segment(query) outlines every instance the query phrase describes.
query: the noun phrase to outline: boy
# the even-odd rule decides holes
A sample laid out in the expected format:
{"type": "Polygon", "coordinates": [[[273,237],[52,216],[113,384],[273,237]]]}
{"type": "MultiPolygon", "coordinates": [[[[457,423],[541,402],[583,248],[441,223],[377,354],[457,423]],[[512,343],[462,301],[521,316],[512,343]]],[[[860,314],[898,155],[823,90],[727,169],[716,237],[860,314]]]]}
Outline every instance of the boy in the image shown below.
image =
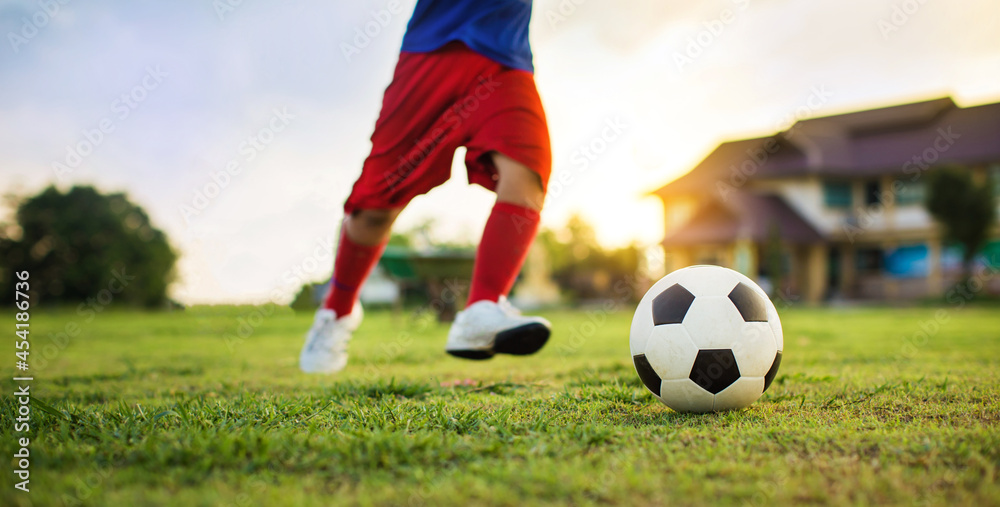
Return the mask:
{"type": "Polygon", "coordinates": [[[549,338],[550,325],[544,318],[523,316],[505,300],[538,230],[539,214],[551,168],[551,154],[546,120],[534,82],[528,27],[531,11],[531,0],[419,0],[409,23],[394,76],[385,93],[383,107],[371,139],[373,147],[344,207],[345,217],[336,256],[331,289],[306,338],[300,358],[301,370],[311,373],[334,373],[346,366],[348,341],[363,317],[357,293],[386,246],[393,221],[411,199],[447,181],[456,147],[465,146],[469,181],[494,191],[497,196],[477,251],[470,293],[465,310],[457,315],[449,333],[445,351],[454,356],[471,359],[487,359],[498,353],[525,355],[537,352],[549,338]]]}

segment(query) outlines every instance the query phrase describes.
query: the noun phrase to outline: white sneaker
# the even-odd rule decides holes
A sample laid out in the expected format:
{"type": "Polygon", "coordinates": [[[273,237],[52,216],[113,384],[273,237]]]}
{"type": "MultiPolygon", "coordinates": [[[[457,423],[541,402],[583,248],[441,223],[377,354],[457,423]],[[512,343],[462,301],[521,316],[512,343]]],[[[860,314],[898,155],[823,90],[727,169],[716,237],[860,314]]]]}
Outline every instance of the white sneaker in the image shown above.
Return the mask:
{"type": "Polygon", "coordinates": [[[486,301],[478,301],[457,314],[456,318],[450,330],[445,352],[455,356],[468,359],[490,359],[496,352],[515,355],[527,355],[535,353],[543,347],[550,336],[551,324],[544,318],[522,316],[519,311],[510,304],[504,296],[498,302],[486,301]]]}
{"type": "Polygon", "coordinates": [[[346,366],[348,358],[347,347],[353,333],[359,326],[363,317],[363,311],[360,303],[356,303],[351,313],[338,319],[332,310],[321,308],[316,313],[314,323],[306,336],[306,340],[300,355],[300,369],[307,373],[331,374],[340,371],[346,366]]]}

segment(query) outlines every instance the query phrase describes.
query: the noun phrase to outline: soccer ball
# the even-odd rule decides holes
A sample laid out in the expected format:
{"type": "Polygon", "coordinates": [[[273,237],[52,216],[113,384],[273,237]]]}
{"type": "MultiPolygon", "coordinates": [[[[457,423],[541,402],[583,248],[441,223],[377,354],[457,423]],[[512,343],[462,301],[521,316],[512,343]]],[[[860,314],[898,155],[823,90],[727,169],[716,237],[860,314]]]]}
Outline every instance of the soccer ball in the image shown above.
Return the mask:
{"type": "Polygon", "coordinates": [[[743,408],[757,400],[773,381],[782,358],[783,342],[782,331],[776,309],[763,290],[749,278],[735,271],[717,266],[692,266],[672,272],[653,285],[641,300],[634,315],[630,332],[630,347],[635,368],[644,385],[663,403],[679,412],[707,412],[743,408]]]}

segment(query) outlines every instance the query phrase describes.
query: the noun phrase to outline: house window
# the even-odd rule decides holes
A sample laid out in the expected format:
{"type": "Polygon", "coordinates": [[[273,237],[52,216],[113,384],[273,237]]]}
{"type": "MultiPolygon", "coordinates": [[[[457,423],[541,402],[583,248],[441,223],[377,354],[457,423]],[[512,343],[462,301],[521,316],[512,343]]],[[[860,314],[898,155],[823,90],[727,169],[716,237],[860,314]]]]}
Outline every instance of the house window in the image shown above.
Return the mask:
{"type": "Polygon", "coordinates": [[[881,184],[879,180],[870,180],[865,183],[864,191],[865,199],[865,206],[875,206],[881,202],[881,184]]]}
{"type": "Polygon", "coordinates": [[[852,203],[852,194],[851,184],[847,182],[833,182],[829,181],[824,183],[823,190],[824,198],[824,202],[827,207],[834,208],[849,208],[852,203]]]}
{"type": "Polygon", "coordinates": [[[923,244],[902,246],[892,249],[885,254],[885,265],[887,273],[891,276],[898,278],[917,278],[926,277],[929,273],[929,249],[927,245],[923,244]]]}
{"type": "Polygon", "coordinates": [[[913,181],[909,179],[899,180],[894,184],[896,203],[901,206],[908,205],[921,205],[924,203],[926,194],[926,186],[922,180],[913,181]]]}
{"type": "Polygon", "coordinates": [[[882,271],[884,264],[884,256],[883,251],[879,248],[860,248],[856,250],[856,268],[859,273],[878,273],[882,271]]]}

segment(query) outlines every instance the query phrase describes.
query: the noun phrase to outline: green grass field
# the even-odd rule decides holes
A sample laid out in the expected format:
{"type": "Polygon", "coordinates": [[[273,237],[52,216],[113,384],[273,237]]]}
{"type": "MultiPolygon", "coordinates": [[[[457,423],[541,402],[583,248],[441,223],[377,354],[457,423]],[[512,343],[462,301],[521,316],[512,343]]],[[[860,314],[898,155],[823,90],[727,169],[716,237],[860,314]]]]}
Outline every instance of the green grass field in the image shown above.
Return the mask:
{"type": "MultiPolygon", "coordinates": [[[[538,504],[715,505],[859,504],[1000,505],[997,471],[1000,459],[1000,311],[995,306],[974,308],[784,310],[785,354],[777,380],[761,400],[743,411],[704,415],[677,414],[659,403],[640,385],[627,352],[630,312],[559,311],[546,314],[556,327],[552,343],[536,356],[467,363],[442,353],[447,328],[422,315],[371,312],[355,337],[349,368],[335,377],[304,376],[297,371],[297,353],[312,316],[254,308],[201,307],[174,313],[102,313],[90,323],[70,312],[32,315],[33,405],[30,494],[14,490],[13,459],[0,480],[2,505],[534,505],[538,504]],[[81,331],[66,343],[57,336],[70,323],[81,331]]],[[[16,451],[11,423],[16,406],[9,387],[4,389],[2,452],[9,458],[16,451]]],[[[15,375],[12,344],[1,372],[9,379],[15,375]]],[[[13,329],[13,315],[3,312],[0,319],[13,329]]]]}

